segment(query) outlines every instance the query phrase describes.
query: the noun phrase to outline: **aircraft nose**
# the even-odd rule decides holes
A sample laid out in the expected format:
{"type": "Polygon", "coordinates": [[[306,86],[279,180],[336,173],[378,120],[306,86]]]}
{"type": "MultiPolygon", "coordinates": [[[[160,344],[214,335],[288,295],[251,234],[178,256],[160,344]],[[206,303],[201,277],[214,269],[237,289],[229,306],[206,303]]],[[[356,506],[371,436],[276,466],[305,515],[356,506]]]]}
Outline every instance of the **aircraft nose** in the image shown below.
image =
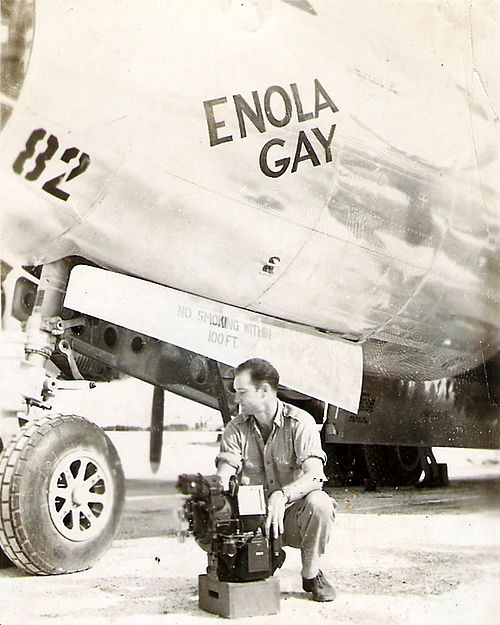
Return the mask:
{"type": "Polygon", "coordinates": [[[25,78],[33,42],[34,26],[34,0],[2,0],[0,31],[1,52],[0,57],[0,131],[5,126],[19,97],[25,78]]]}

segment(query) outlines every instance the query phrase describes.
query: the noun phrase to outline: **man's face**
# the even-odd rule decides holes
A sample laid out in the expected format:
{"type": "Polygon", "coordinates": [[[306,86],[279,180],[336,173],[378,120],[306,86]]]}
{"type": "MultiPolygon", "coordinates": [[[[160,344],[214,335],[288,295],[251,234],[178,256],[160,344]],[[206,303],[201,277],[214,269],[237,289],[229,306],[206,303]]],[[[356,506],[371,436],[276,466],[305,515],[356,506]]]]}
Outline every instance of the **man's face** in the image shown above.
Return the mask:
{"type": "Polygon", "coordinates": [[[236,394],[236,401],[239,405],[241,414],[247,415],[251,415],[264,409],[265,402],[264,399],[264,393],[262,388],[257,389],[252,382],[250,374],[247,370],[241,373],[236,375],[233,384],[236,394]]]}

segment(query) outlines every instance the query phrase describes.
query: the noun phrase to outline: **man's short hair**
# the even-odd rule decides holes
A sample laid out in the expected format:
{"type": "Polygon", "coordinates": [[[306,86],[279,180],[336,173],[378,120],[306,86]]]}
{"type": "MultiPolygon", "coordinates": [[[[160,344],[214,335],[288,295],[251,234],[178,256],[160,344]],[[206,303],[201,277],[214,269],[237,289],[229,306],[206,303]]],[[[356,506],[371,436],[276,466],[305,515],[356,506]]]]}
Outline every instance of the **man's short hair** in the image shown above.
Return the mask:
{"type": "Polygon", "coordinates": [[[264,382],[268,382],[271,388],[277,391],[279,382],[279,373],[273,365],[264,359],[254,358],[246,361],[237,366],[234,371],[235,376],[247,371],[249,372],[252,383],[254,386],[259,387],[264,382]]]}

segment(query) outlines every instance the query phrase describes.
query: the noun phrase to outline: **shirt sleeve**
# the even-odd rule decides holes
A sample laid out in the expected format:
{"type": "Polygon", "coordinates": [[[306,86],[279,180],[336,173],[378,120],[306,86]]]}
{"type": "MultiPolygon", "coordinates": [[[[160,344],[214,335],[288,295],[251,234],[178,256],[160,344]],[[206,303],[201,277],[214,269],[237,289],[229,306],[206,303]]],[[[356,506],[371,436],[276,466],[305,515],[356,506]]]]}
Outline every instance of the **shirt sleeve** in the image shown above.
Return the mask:
{"type": "Polygon", "coordinates": [[[301,411],[297,416],[296,426],[294,432],[294,445],[297,463],[300,467],[306,459],[310,457],[319,457],[325,466],[327,458],[325,453],[322,448],[321,444],[320,435],[314,418],[308,413],[301,411]]]}
{"type": "Polygon", "coordinates": [[[242,468],[242,447],[241,434],[233,420],[226,427],[222,435],[219,452],[215,460],[216,467],[222,461],[223,461],[234,467],[237,472],[242,468]]]}

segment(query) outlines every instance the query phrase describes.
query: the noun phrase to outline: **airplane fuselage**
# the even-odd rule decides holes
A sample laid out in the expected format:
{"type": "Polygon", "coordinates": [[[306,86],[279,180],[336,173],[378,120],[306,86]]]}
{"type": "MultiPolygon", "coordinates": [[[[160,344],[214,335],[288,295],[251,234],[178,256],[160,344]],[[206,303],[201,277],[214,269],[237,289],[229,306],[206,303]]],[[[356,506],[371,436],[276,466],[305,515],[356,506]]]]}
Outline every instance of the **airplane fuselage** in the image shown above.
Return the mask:
{"type": "MultiPolygon", "coordinates": [[[[157,22],[162,4],[82,2],[70,7],[64,0],[38,4],[32,46],[24,83],[1,135],[2,207],[2,253],[24,264],[41,264],[69,256],[80,256],[101,266],[221,302],[323,330],[363,345],[366,372],[421,381],[461,373],[497,353],[499,344],[498,285],[498,150],[487,109],[449,63],[453,50],[436,54],[404,47],[389,25],[370,29],[347,4],[319,3],[314,14],[281,1],[242,8],[240,3],[171,2],[169,23],[157,22]]],[[[419,8],[407,8],[415,19],[424,19],[419,8]]]]}

